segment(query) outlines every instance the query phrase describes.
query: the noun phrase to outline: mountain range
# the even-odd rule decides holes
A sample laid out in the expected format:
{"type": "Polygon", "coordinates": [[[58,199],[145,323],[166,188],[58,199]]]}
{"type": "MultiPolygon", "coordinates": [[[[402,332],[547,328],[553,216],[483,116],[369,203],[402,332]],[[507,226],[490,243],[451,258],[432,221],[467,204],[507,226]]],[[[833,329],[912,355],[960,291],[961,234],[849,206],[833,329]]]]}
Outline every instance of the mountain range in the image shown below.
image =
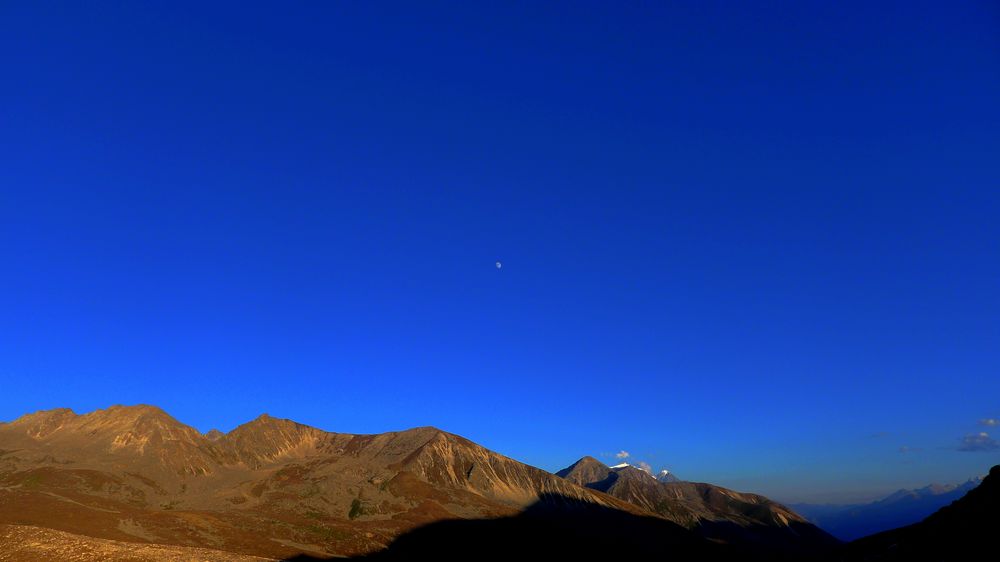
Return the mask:
{"type": "Polygon", "coordinates": [[[610,467],[589,456],[554,474],[498,454],[457,435],[430,427],[370,435],[332,433],[265,414],[226,433],[213,430],[204,434],[152,406],[115,406],[81,415],[67,409],[40,411],[0,425],[0,561],[71,560],[209,560],[213,561],[315,560],[344,555],[378,560],[435,559],[439,560],[624,557],[679,560],[842,560],[845,553],[865,553],[862,547],[842,544],[790,508],[760,496],[703,483],[675,481],[626,464],[610,467]]]}
{"type": "Polygon", "coordinates": [[[898,527],[916,523],[943,507],[962,497],[981,483],[982,478],[977,477],[957,485],[932,484],[922,488],[909,490],[901,489],[880,500],[865,504],[837,505],[813,504],[792,504],[790,507],[813,523],[843,541],[849,541],[898,527]]]}
{"type": "MultiPolygon", "coordinates": [[[[473,521],[530,520],[535,528],[553,512],[563,521],[588,512],[587,520],[611,520],[603,529],[653,527],[655,539],[635,551],[654,552],[663,549],[721,556],[720,552],[752,551],[756,555],[817,550],[834,540],[786,508],[763,498],[702,484],[679,482],[665,483],[634,467],[610,468],[587,456],[557,475],[513,460],[451,433],[429,427],[372,435],[336,434],[265,414],[226,433],[212,431],[204,434],[152,406],[115,406],[81,415],[67,409],[40,411],[0,425],[0,523],[105,540],[198,548],[276,559],[297,556],[365,555],[384,551],[403,535],[435,523],[459,520],[473,521]]],[[[578,537],[565,542],[593,542],[593,538],[578,537]]]]}
{"type": "Polygon", "coordinates": [[[758,544],[768,546],[780,545],[788,552],[802,551],[807,552],[819,545],[836,543],[831,537],[788,508],[757,494],[742,493],[705,483],[661,481],[645,470],[626,464],[609,467],[589,455],[555,474],[583,487],[600,491],[696,531],[703,536],[716,541],[746,545],[758,544]]]}
{"type": "Polygon", "coordinates": [[[852,542],[842,552],[843,560],[873,562],[906,561],[923,562],[951,561],[976,562],[994,561],[998,558],[995,534],[1000,525],[1000,469],[999,465],[994,466],[978,486],[968,491],[965,496],[940,509],[920,522],[904,527],[887,531],[852,542]]]}

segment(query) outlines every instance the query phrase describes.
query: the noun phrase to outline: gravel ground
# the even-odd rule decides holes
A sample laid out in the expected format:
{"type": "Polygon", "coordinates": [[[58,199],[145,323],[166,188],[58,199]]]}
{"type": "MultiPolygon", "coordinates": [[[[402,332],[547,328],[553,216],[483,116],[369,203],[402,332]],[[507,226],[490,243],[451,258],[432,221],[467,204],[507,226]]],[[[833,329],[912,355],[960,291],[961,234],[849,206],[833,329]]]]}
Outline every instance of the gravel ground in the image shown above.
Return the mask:
{"type": "Polygon", "coordinates": [[[124,542],[87,537],[33,526],[9,525],[0,525],[0,562],[88,562],[111,561],[142,562],[273,562],[268,559],[201,548],[124,542]]]}

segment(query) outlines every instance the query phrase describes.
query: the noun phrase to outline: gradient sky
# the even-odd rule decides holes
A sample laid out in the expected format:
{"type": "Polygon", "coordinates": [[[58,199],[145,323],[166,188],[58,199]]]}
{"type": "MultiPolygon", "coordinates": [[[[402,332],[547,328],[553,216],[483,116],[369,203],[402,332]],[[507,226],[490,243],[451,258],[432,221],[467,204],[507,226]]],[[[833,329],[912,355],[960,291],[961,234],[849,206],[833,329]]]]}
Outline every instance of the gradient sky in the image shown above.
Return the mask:
{"type": "Polygon", "coordinates": [[[265,412],[334,431],[375,432],[432,424],[534,465],[555,471],[588,453],[612,463],[618,450],[684,477],[765,493],[784,501],[860,499],[926,483],[962,481],[1000,462],[999,429],[978,422],[1000,416],[1000,10],[995,2],[481,3],[189,3],[3,3],[0,17],[0,420],[55,406],[84,412],[118,403],[153,403],[201,430],[232,428],[265,412]]]}

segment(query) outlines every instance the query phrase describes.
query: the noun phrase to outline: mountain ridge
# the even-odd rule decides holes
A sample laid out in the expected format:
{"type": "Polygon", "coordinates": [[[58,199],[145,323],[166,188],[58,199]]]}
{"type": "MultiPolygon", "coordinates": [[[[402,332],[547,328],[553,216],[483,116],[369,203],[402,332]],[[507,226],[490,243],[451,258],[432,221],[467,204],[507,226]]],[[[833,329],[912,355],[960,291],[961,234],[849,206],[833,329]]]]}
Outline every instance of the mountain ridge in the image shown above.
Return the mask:
{"type": "Polygon", "coordinates": [[[115,406],[82,414],[65,409],[34,412],[0,426],[0,524],[30,525],[100,539],[210,548],[275,559],[300,554],[315,556],[371,554],[424,526],[450,520],[503,521],[532,535],[531,524],[556,529],[567,540],[592,540],[545,518],[571,516],[587,529],[594,525],[581,512],[628,527],[628,520],[657,531],[665,544],[649,549],[636,544],[637,552],[657,552],[675,542],[694,554],[712,544],[725,544],[752,559],[810,554],[827,545],[826,536],[785,508],[763,497],[690,482],[660,482],[651,473],[629,465],[611,469],[592,457],[584,457],[557,475],[479,446],[467,438],[430,426],[373,434],[334,433],[265,413],[224,433],[216,430],[203,434],[155,406],[115,406]],[[651,518],[661,523],[638,523],[651,518]]]}
{"type": "Polygon", "coordinates": [[[153,406],[115,406],[79,415],[67,409],[32,412],[0,427],[0,500],[0,523],[28,524],[109,540],[142,540],[168,544],[220,547],[239,553],[278,557],[296,553],[357,554],[379,549],[410,528],[442,519],[512,516],[546,496],[572,503],[591,504],[638,515],[641,510],[619,499],[574,485],[543,470],[495,453],[457,435],[429,426],[378,434],[348,434],[331,432],[264,414],[225,433],[202,434],[153,406]],[[192,531],[209,539],[191,538],[192,531]],[[195,532],[192,521],[202,522],[195,532]]]}

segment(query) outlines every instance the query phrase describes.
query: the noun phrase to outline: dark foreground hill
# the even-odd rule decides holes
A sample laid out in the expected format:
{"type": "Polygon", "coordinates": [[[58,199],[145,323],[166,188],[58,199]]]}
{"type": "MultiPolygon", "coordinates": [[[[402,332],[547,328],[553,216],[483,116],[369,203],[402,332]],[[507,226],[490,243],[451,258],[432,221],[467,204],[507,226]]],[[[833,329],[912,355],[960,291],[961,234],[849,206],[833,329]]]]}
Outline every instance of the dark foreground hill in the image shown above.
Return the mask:
{"type": "Polygon", "coordinates": [[[845,560],[874,562],[897,561],[991,561],[1000,559],[1000,547],[997,542],[996,532],[1000,527],[1000,465],[993,467],[988,475],[979,486],[969,491],[964,497],[941,509],[919,523],[860,539],[847,546],[845,560]]]}
{"type": "Polygon", "coordinates": [[[799,525],[798,517],[761,497],[687,483],[663,484],[643,473],[656,486],[678,486],[675,494],[658,495],[650,506],[612,488],[590,487],[510,459],[456,435],[428,427],[374,435],[338,434],[264,415],[225,434],[215,431],[203,434],[152,406],[116,407],[80,415],[66,409],[37,412],[0,426],[0,561],[53,559],[37,550],[47,544],[60,544],[63,552],[78,551],[71,560],[144,560],[170,556],[224,560],[227,554],[277,559],[299,556],[374,556],[378,558],[523,557],[528,553],[668,555],[670,560],[730,560],[779,559],[794,551],[797,558],[823,558],[827,551],[801,549],[812,530],[799,525]],[[146,545],[129,550],[125,544],[146,545]]]}

